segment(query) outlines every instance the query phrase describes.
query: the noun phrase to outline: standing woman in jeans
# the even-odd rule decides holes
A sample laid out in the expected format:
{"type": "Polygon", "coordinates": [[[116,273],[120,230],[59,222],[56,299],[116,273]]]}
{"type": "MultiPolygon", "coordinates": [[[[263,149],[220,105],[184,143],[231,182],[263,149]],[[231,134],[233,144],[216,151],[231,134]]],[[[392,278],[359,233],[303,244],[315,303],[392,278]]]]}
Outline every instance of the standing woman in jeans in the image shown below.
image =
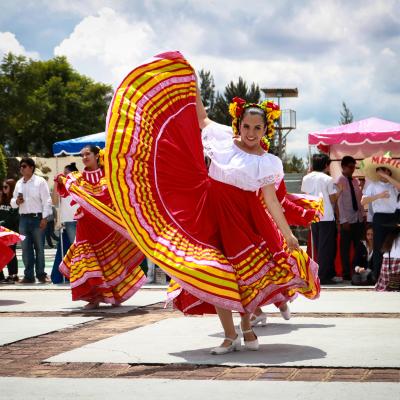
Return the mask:
{"type": "MultiPolygon", "coordinates": [[[[15,179],[8,179],[3,182],[2,188],[0,204],[0,225],[13,231],[18,232],[19,218],[18,214],[18,210],[12,208],[10,203],[16,183],[15,179]]],[[[9,277],[5,278],[4,273],[0,270],[0,283],[13,283],[19,281],[18,274],[18,263],[16,255],[16,244],[10,246],[14,253],[14,256],[7,266],[8,272],[8,276],[9,277]]]]}

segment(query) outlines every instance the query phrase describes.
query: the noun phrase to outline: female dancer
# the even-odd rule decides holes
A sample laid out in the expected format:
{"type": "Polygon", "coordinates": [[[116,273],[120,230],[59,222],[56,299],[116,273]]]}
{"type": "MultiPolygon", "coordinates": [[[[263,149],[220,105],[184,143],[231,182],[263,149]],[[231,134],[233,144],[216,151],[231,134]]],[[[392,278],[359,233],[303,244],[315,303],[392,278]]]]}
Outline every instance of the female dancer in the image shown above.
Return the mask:
{"type": "Polygon", "coordinates": [[[105,165],[111,195],[118,211],[141,250],[174,279],[170,293],[176,306],[187,313],[217,312],[225,333],[225,339],[221,345],[212,350],[212,354],[223,354],[239,349],[241,340],[234,328],[232,311],[240,312],[245,349],[258,350],[258,341],[250,325],[250,314],[260,305],[290,300],[299,293],[314,299],[319,293],[317,265],[301,250],[285,219],[275,193],[275,184],[283,178],[282,162],[262,149],[260,141],[270,126],[276,110],[265,102],[260,105],[235,103],[232,107],[234,136],[231,128],[214,123],[207,116],[196,87],[194,71],[179,52],[161,54],[132,71],[120,85],[111,104],[108,117],[108,132],[105,165]],[[203,145],[206,153],[211,160],[209,175],[204,162],[203,145]],[[261,191],[268,210],[267,214],[256,192],[261,191]],[[199,132],[199,125],[202,130],[203,146],[199,132]]]}
{"type": "Polygon", "coordinates": [[[83,172],[74,172],[56,177],[57,189],[60,195],[64,197],[71,195],[76,202],[83,206],[79,208],[75,216],[77,220],[76,237],[59,267],[64,276],[70,280],[73,300],[83,300],[88,302],[84,309],[96,309],[101,302],[117,306],[132,296],[142,285],[145,281],[145,277],[139,265],[143,258],[142,254],[132,242],[100,220],[101,214],[91,214],[90,209],[90,204],[83,199],[87,193],[90,197],[104,206],[112,208],[112,204],[100,159],[100,148],[93,146],[86,146],[80,151],[85,168],[83,172]]]}

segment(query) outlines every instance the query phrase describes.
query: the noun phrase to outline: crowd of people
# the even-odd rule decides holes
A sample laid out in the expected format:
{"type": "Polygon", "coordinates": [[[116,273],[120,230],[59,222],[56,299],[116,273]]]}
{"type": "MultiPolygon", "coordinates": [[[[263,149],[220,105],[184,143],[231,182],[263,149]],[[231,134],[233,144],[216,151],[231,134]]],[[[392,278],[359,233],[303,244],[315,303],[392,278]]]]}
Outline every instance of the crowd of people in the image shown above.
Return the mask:
{"type": "MultiPolygon", "coordinates": [[[[330,165],[331,161],[326,154],[315,154],[312,159],[312,171],[303,178],[302,191],[312,194],[322,193],[324,201],[324,215],[319,222],[311,225],[314,255],[319,265],[319,274],[322,284],[336,284],[344,281],[351,281],[355,285],[375,284],[380,278],[383,259],[388,250],[388,245],[384,243],[398,228],[400,221],[400,169],[398,163],[387,154],[383,157],[371,157],[364,160],[361,164],[361,170],[367,179],[359,180],[353,176],[356,166],[356,160],[350,156],[343,157],[341,161],[342,174],[335,180],[330,176],[330,165]],[[337,276],[335,264],[337,246],[340,250],[340,257],[342,276],[337,276]]],[[[377,288],[385,291],[385,286],[379,281],[377,288]]],[[[396,275],[393,269],[392,275],[396,275]]]]}
{"type": "MultiPolygon", "coordinates": [[[[225,336],[220,345],[210,351],[218,355],[238,350],[243,337],[245,349],[255,351],[260,347],[253,326],[265,323],[264,305],[275,304],[285,319],[291,318],[288,303],[301,295],[313,300],[319,297],[320,284],[331,284],[353,279],[353,284],[377,283],[378,290],[397,290],[393,271],[400,272],[399,209],[400,182],[397,164],[387,159],[364,163],[364,173],[370,180],[363,190],[354,175],[356,160],[348,155],[341,160],[342,174],[335,182],[329,174],[330,158],[324,154],[313,155],[312,171],[303,178],[301,195],[289,197],[284,186],[282,161],[268,151],[274,132],[274,122],[280,115],[279,107],[268,100],[256,105],[234,97],[229,109],[233,126],[221,125],[211,120],[202,104],[193,69],[178,52],[161,55],[132,71],[118,89],[109,110],[107,152],[89,144],[80,151],[85,168],[80,172],[72,163],[56,178],[52,200],[47,182],[35,174],[35,163],[29,156],[20,160],[21,180],[6,179],[3,186],[0,220],[4,226],[25,236],[21,246],[25,271],[20,283],[49,282],[44,263],[45,228],[53,216],[53,203],[60,201],[60,212],[68,245],[64,250],[64,238],[60,234],[58,246],[65,255],[59,265],[60,272],[69,280],[73,299],[86,301],[85,309],[95,309],[102,303],[118,306],[134,294],[147,280],[140,266],[145,258],[149,260],[151,281],[155,263],[171,278],[167,295],[175,307],[186,314],[217,313],[225,336]],[[290,228],[291,224],[311,225],[314,253],[312,258],[302,249],[290,228]],[[343,276],[336,276],[335,262],[338,233],[343,276]],[[242,336],[235,331],[232,312],[240,312],[242,336]],[[372,227],[366,225],[364,207],[371,204],[372,227]],[[319,212],[323,196],[324,213],[319,212]]],[[[17,261],[15,256],[8,266],[7,283],[18,281],[17,261]]]]}

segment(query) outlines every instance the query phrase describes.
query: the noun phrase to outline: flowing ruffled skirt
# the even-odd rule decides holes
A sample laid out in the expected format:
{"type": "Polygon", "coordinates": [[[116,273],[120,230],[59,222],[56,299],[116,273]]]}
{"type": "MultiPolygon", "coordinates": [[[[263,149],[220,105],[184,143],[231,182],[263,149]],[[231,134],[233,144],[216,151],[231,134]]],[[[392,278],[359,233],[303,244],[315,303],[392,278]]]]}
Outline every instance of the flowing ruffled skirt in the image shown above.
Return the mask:
{"type": "Polygon", "coordinates": [[[75,242],[71,245],[59,267],[60,272],[70,281],[72,300],[82,300],[90,302],[100,302],[112,304],[120,304],[132,296],[144,283],[146,278],[139,265],[143,259],[143,255],[134,243],[92,215],[87,213],[78,220],[75,242]]]}
{"type": "Polygon", "coordinates": [[[282,302],[292,299],[299,293],[311,299],[318,297],[320,289],[317,272],[318,266],[302,250],[287,254],[285,243],[274,222],[264,208],[256,193],[245,191],[210,178],[206,169],[196,111],[196,89],[194,71],[180,53],[174,52],[160,55],[132,71],[121,84],[117,90],[109,111],[105,167],[110,193],[117,211],[140,249],[151,258],[173,279],[168,294],[179,309],[187,313],[215,312],[214,306],[242,312],[252,312],[259,305],[282,302]]]}

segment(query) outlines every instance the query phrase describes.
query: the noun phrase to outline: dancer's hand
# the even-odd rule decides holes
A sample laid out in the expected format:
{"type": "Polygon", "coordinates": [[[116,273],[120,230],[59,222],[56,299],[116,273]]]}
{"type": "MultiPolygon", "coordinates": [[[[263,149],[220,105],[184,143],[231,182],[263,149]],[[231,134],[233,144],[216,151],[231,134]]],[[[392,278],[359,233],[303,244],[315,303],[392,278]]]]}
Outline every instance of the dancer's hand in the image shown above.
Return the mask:
{"type": "Polygon", "coordinates": [[[287,237],[285,238],[288,248],[289,251],[291,252],[299,249],[299,244],[297,239],[292,233],[287,237]]]}

